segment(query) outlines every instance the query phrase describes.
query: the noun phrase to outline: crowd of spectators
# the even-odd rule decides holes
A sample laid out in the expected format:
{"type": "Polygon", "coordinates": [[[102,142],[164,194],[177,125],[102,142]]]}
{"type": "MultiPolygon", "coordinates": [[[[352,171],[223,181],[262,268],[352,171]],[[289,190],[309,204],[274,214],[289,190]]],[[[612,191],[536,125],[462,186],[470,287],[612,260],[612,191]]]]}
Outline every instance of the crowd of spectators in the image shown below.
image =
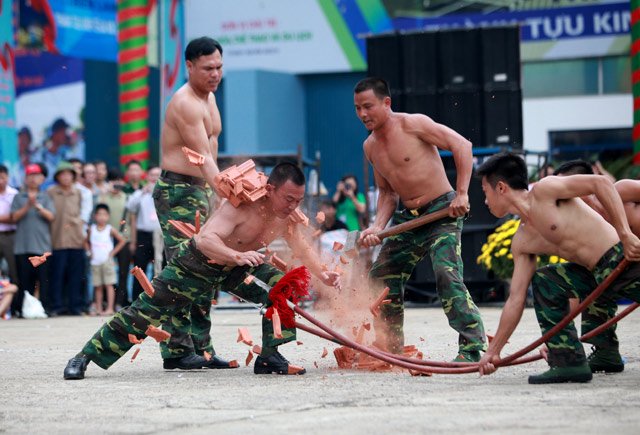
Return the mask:
{"type": "Polygon", "coordinates": [[[10,174],[6,166],[0,165],[0,265],[2,272],[0,283],[0,318],[23,317],[22,311],[25,291],[38,299],[49,316],[93,314],[111,314],[120,307],[128,304],[141,291],[129,273],[131,267],[138,266],[152,274],[158,273],[162,263],[162,237],[151,193],[160,173],[159,167],[151,165],[145,173],[140,162],[132,160],[127,163],[125,174],[118,168],[108,168],[104,161],[84,162],[76,158],[58,161],[52,172],[45,162],[27,163],[22,174],[10,174]],[[36,261],[44,257],[47,261],[36,261]]]}

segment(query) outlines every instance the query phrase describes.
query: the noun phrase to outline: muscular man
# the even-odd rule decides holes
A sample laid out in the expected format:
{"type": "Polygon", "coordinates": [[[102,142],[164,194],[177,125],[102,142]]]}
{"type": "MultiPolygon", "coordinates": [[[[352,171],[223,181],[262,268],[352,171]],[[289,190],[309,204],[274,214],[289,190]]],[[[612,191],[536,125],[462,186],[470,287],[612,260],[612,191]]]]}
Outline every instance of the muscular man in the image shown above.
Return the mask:
{"type": "MultiPolygon", "coordinates": [[[[88,363],[92,361],[106,370],[133,346],[128,337],[131,333],[139,339],[144,338],[149,325],[158,326],[165,319],[202,296],[210,299],[215,289],[226,289],[243,298],[258,303],[270,305],[266,292],[254,282],[245,283],[248,273],[273,286],[284,274],[264,261],[264,255],[256,250],[268,245],[277,238],[283,238],[295,254],[323,284],[339,288],[339,275],[335,272],[325,272],[313,249],[306,241],[297,225],[290,219],[290,215],[304,198],[305,177],[299,168],[291,163],[281,163],[274,168],[268,180],[266,196],[253,203],[241,204],[237,209],[226,201],[212,214],[200,231],[187,243],[182,243],[166,267],[153,281],[154,297],[144,293],[129,307],[122,310],[113,317],[87,342],[82,351],[68,362],[64,372],[64,379],[82,379],[88,363]]],[[[254,374],[305,374],[304,368],[290,364],[278,351],[277,346],[296,339],[295,328],[283,328],[282,338],[275,337],[272,322],[263,317],[262,350],[254,365],[254,374]]]]}
{"type": "MultiPolygon", "coordinates": [[[[513,239],[511,248],[514,260],[514,269],[509,296],[505,304],[495,337],[480,362],[480,374],[493,373],[501,350],[519,323],[524,307],[528,286],[536,271],[536,254],[557,255],[583,267],[577,273],[574,267],[565,268],[565,281],[576,285],[558,284],[551,280],[540,282],[534,288],[534,307],[543,335],[569,314],[569,298],[584,299],[595,289],[591,286],[580,285],[580,281],[591,278],[598,283],[602,282],[625,256],[630,261],[640,261],[640,240],[632,233],[626,220],[623,205],[612,183],[604,177],[592,175],[578,175],[563,177],[547,177],[537,183],[531,191],[527,191],[527,170],[523,159],[513,153],[501,153],[490,158],[478,168],[477,172],[482,178],[482,187],[486,197],[485,201],[494,216],[502,217],[509,213],[520,215],[521,223],[513,239]],[[609,222],[578,198],[595,194],[610,218],[609,222]]],[[[592,373],[573,324],[569,325],[547,341],[549,370],[541,374],[529,377],[530,384],[591,381],[592,373]]],[[[640,264],[632,263],[597,301],[626,297],[640,302],[640,264]]],[[[590,313],[600,317],[600,325],[610,318],[607,312],[590,313]]]]}
{"type": "MultiPolygon", "coordinates": [[[[211,190],[208,186],[213,186],[214,178],[219,172],[216,162],[218,150],[218,139],[222,127],[214,93],[222,80],[222,48],[218,42],[208,37],[201,37],[190,42],[184,50],[189,79],[173,96],[167,106],[161,137],[162,154],[161,159],[162,172],[153,194],[156,209],[162,230],[167,262],[176,253],[181,242],[187,239],[170,224],[168,220],[177,220],[194,224],[197,210],[203,222],[209,213],[211,190]],[[190,164],[181,148],[186,147],[204,156],[204,164],[200,167],[190,164]]],[[[229,363],[217,356],[211,342],[210,329],[211,298],[204,292],[182,311],[178,312],[163,327],[172,334],[170,340],[160,346],[164,369],[229,368],[229,363]],[[205,351],[213,356],[208,362],[203,356],[205,351]]]]}
{"type": "Polygon", "coordinates": [[[376,78],[367,78],[356,84],[354,101],[357,115],[371,133],[364,143],[364,153],[373,166],[375,180],[379,190],[376,218],[372,225],[361,234],[363,246],[372,246],[382,243],[376,234],[384,228],[393,215],[393,225],[414,219],[418,216],[448,207],[450,217],[385,240],[378,258],[374,263],[370,272],[370,278],[383,281],[389,288],[389,297],[393,302],[382,306],[382,319],[376,326],[379,341],[386,336],[386,347],[393,352],[401,352],[403,345],[404,286],[418,262],[430,254],[436,278],[437,290],[451,327],[459,332],[459,349],[456,361],[479,361],[480,351],[485,349],[485,334],[480,314],[463,282],[460,249],[462,218],[469,210],[468,187],[472,170],[471,144],[456,132],[422,114],[392,113],[390,94],[386,82],[376,78]],[[456,192],[448,182],[438,149],[452,152],[457,169],[456,192]],[[400,200],[405,208],[394,214],[400,200]]]}

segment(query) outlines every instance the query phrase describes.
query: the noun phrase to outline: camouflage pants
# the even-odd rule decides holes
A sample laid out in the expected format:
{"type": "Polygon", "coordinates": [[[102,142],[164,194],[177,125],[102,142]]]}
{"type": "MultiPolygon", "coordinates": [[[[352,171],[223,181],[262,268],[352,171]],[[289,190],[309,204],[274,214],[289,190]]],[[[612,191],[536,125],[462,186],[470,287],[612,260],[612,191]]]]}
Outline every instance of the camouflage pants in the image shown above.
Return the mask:
{"type": "MultiPolygon", "coordinates": [[[[581,266],[571,263],[564,263],[542,268],[537,271],[532,281],[535,312],[543,335],[562,320],[569,312],[568,298],[578,298],[583,301],[613,270],[624,257],[622,245],[617,244],[604,254],[592,272],[581,266]]],[[[582,313],[582,334],[589,332],[615,315],[617,308],[617,302],[622,296],[640,302],[640,263],[632,263],[605,292],[582,313]]],[[[575,325],[571,323],[546,342],[549,349],[549,365],[553,367],[573,366],[583,364],[586,360],[584,349],[579,340],[575,325]]],[[[619,349],[614,326],[588,341],[596,346],[609,349],[619,349]]]]}
{"type": "MultiPolygon", "coordinates": [[[[247,273],[252,274],[272,287],[284,274],[271,265],[265,264],[255,267],[228,267],[206,263],[207,259],[196,247],[194,239],[180,245],[180,249],[164,269],[152,282],[155,292],[153,298],[144,293],[131,305],[121,310],[97,331],[81,351],[100,367],[107,369],[112,365],[134,345],[129,342],[128,334],[132,334],[139,338],[144,338],[148,325],[163,326],[178,312],[191,304],[194,300],[211,297],[215,289],[225,288],[243,298],[258,304],[271,305],[266,291],[254,283],[247,284],[243,281],[247,273]]],[[[296,339],[296,329],[282,328],[283,339],[275,339],[271,321],[263,317],[262,324],[262,348],[272,348],[296,339]]]]}
{"type": "MultiPolygon", "coordinates": [[[[389,298],[393,302],[381,306],[381,315],[375,326],[377,331],[383,331],[387,334],[386,345],[390,351],[400,352],[404,343],[403,323],[404,319],[404,287],[415,267],[426,255],[430,255],[436,279],[437,290],[450,326],[459,333],[459,350],[473,351],[486,349],[484,327],[479,311],[473,301],[462,279],[463,264],[461,258],[460,238],[462,226],[462,218],[446,218],[435,222],[385,239],[378,257],[372,266],[369,276],[374,282],[382,280],[389,289],[389,298]]],[[[446,206],[454,197],[454,191],[440,197],[423,207],[424,214],[436,211],[446,206]]],[[[417,218],[407,210],[395,213],[392,224],[396,225],[417,218]]]]}
{"type": "MultiPolygon", "coordinates": [[[[188,239],[168,222],[171,220],[178,220],[196,225],[195,220],[196,211],[200,211],[201,221],[203,224],[209,212],[209,197],[212,191],[206,187],[183,182],[178,182],[161,177],[157,182],[153,193],[154,203],[163,234],[165,250],[165,256],[168,262],[178,250],[180,244],[188,239]]],[[[211,324],[210,312],[211,308],[211,298],[203,293],[200,298],[196,298],[194,302],[168,320],[164,327],[171,335],[170,339],[160,345],[162,359],[176,358],[195,353],[202,355],[205,351],[215,356],[210,334],[211,324]]]]}

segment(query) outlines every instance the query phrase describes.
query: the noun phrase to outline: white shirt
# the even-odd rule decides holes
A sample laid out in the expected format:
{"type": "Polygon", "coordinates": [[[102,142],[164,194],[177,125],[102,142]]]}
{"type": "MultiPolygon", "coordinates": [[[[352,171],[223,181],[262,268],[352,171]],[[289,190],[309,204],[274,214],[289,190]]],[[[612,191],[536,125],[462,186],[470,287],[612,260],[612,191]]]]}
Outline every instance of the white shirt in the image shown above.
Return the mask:
{"type": "MultiPolygon", "coordinates": [[[[12,187],[7,185],[5,192],[0,194],[0,215],[8,215],[11,210],[11,206],[14,198],[19,191],[12,187]]],[[[11,231],[16,231],[16,225],[12,224],[0,223],[0,232],[11,231]]]]}
{"type": "Polygon", "coordinates": [[[109,260],[109,254],[114,248],[113,240],[111,236],[111,227],[108,223],[101,232],[94,223],[90,227],[90,236],[91,258],[91,265],[99,265],[103,264],[109,260]]]}
{"type": "Polygon", "coordinates": [[[137,217],[136,218],[137,230],[148,232],[153,232],[161,229],[154,203],[153,197],[151,192],[145,192],[144,189],[138,189],[129,197],[127,204],[127,208],[131,213],[136,213],[137,217]]]}

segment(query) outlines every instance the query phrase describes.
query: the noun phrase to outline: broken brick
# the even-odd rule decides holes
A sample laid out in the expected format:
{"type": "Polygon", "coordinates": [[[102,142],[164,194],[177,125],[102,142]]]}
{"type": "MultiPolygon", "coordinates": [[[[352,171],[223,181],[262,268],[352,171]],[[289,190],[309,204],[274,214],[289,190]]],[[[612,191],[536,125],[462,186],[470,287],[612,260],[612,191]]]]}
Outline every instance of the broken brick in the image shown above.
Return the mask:
{"type": "Polygon", "coordinates": [[[297,339],[296,343],[298,346],[303,345],[303,342],[298,340],[297,339]]]}
{"type": "Polygon", "coordinates": [[[282,271],[285,272],[287,271],[287,263],[278,257],[276,253],[274,253],[269,260],[272,265],[282,271]]]}
{"type": "Polygon", "coordinates": [[[262,350],[261,346],[257,345],[254,345],[252,349],[253,353],[260,355],[262,350]]]}
{"type": "Polygon", "coordinates": [[[285,338],[282,335],[281,320],[277,309],[274,306],[273,310],[272,319],[271,319],[273,324],[274,338],[281,339],[285,338]]]}
{"type": "Polygon", "coordinates": [[[323,350],[321,357],[321,358],[325,358],[328,354],[328,349],[327,351],[326,347],[324,347],[323,350]]]}
{"type": "Polygon", "coordinates": [[[249,285],[254,281],[255,277],[252,275],[248,274],[246,278],[243,280],[244,284],[249,285]]]}
{"type": "Polygon", "coordinates": [[[239,366],[239,364],[237,360],[233,360],[229,361],[229,367],[232,368],[238,368],[239,366]]]}
{"type": "Polygon", "coordinates": [[[217,305],[217,301],[216,299],[212,299],[211,301],[211,305],[213,305],[213,306],[217,305]]]}
{"type": "Polygon", "coordinates": [[[333,249],[334,251],[338,251],[344,248],[344,245],[342,243],[335,241],[334,241],[333,245],[333,249]]]}
{"type": "Polygon", "coordinates": [[[378,317],[380,313],[380,309],[379,308],[382,303],[388,295],[389,291],[389,287],[385,287],[384,289],[378,297],[374,301],[370,306],[370,311],[374,317],[378,317]]]}
{"type": "Polygon", "coordinates": [[[185,155],[190,164],[194,165],[195,166],[202,166],[204,165],[205,157],[201,154],[200,154],[193,150],[185,146],[181,147],[181,149],[185,155]]]}
{"type": "Polygon", "coordinates": [[[133,362],[136,358],[139,352],[140,352],[140,348],[138,346],[134,352],[132,356],[130,361],[133,362]]]}
{"type": "Polygon", "coordinates": [[[143,341],[143,339],[140,339],[136,337],[136,336],[132,334],[128,334],[128,339],[130,343],[135,345],[137,344],[141,344],[143,341]]]}
{"type": "Polygon", "coordinates": [[[131,274],[138,280],[144,291],[149,297],[153,297],[155,293],[155,290],[144,272],[140,267],[136,266],[131,270],[131,274]]]}
{"type": "Polygon", "coordinates": [[[154,325],[149,325],[149,326],[145,332],[145,335],[151,337],[157,341],[157,342],[161,342],[166,340],[170,338],[171,334],[167,332],[153,326],[154,325]]]}
{"type": "Polygon", "coordinates": [[[198,234],[200,232],[201,224],[201,219],[200,212],[201,211],[197,210],[195,216],[195,221],[194,230],[195,234],[198,234]]]}
{"type": "Polygon", "coordinates": [[[253,346],[253,341],[250,333],[247,327],[241,327],[239,328],[238,329],[238,335],[237,342],[241,342],[246,344],[250,346],[253,346]]]}
{"type": "Polygon", "coordinates": [[[345,264],[349,264],[349,260],[343,256],[341,255],[339,258],[341,263],[347,265],[345,264]]]}
{"type": "Polygon", "coordinates": [[[245,365],[248,366],[252,360],[254,356],[250,349],[249,351],[245,361],[245,365]]]}

